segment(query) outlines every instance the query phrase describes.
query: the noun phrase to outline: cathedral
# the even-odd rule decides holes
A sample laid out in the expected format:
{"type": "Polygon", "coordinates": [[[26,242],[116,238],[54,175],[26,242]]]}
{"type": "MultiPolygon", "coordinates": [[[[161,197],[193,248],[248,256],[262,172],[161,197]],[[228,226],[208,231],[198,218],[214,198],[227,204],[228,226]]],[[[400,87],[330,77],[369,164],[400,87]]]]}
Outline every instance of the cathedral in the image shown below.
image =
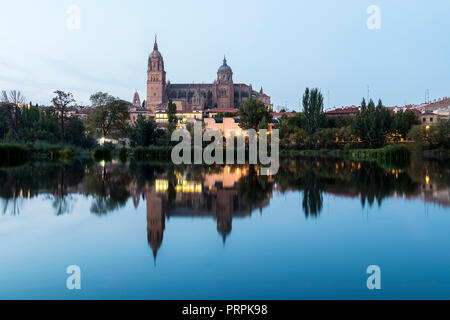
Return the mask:
{"type": "Polygon", "coordinates": [[[217,79],[211,84],[173,84],[166,80],[166,74],[163,57],[159,51],[157,42],[155,37],[154,48],[148,59],[148,72],[147,89],[146,108],[153,114],[159,112],[164,112],[167,108],[168,100],[171,99],[177,106],[178,112],[186,112],[201,111],[207,108],[218,108],[222,109],[237,108],[248,99],[251,98],[262,101],[268,108],[272,108],[270,97],[264,93],[262,87],[260,91],[254,91],[251,85],[233,82],[233,72],[224,56],[223,64],[219,67],[217,74],[217,79]]]}

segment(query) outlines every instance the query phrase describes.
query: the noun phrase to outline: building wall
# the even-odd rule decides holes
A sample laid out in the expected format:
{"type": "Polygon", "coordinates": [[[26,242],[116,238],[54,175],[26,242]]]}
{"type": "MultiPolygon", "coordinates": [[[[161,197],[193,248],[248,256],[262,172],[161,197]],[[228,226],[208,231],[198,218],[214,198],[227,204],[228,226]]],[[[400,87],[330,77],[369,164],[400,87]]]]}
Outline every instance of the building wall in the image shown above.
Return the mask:
{"type": "Polygon", "coordinates": [[[147,96],[146,103],[150,112],[154,113],[158,107],[166,106],[169,99],[181,101],[185,102],[193,110],[203,110],[205,106],[212,107],[216,105],[219,108],[233,108],[238,107],[248,99],[253,98],[261,101],[271,109],[270,97],[262,92],[253,91],[251,85],[233,83],[233,73],[225,58],[223,64],[219,69],[217,73],[217,80],[210,84],[174,84],[166,83],[166,73],[164,67],[164,61],[162,56],[155,41],[154,49],[149,58],[148,65],[147,96]]]}
{"type": "Polygon", "coordinates": [[[421,114],[419,118],[422,124],[431,125],[436,124],[438,121],[439,115],[435,114],[421,114]]]}

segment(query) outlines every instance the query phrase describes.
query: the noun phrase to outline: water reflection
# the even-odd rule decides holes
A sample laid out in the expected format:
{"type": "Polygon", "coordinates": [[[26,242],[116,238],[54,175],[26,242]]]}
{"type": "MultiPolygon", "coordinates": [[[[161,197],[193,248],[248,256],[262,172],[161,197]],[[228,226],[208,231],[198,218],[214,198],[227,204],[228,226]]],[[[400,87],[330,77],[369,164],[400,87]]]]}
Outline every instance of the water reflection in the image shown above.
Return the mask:
{"type": "Polygon", "coordinates": [[[323,208],[324,194],[342,197],[360,198],[362,207],[376,205],[381,206],[384,199],[391,197],[414,199],[446,207],[450,206],[450,179],[449,168],[445,163],[433,162],[413,163],[407,167],[383,167],[374,162],[365,163],[337,160],[303,160],[283,162],[277,176],[260,176],[257,166],[183,166],[177,167],[154,164],[133,163],[123,164],[116,162],[101,165],[88,161],[80,161],[67,165],[34,163],[17,168],[4,168],[0,170],[0,192],[2,214],[20,215],[22,201],[40,196],[51,202],[56,216],[70,214],[77,199],[76,195],[85,195],[89,200],[91,214],[103,216],[121,209],[131,200],[135,208],[146,207],[148,241],[155,259],[164,239],[166,219],[181,217],[213,218],[217,223],[217,231],[225,242],[233,227],[233,218],[250,216],[269,205],[274,193],[298,192],[299,198],[298,209],[308,218],[318,218],[323,208]]]}

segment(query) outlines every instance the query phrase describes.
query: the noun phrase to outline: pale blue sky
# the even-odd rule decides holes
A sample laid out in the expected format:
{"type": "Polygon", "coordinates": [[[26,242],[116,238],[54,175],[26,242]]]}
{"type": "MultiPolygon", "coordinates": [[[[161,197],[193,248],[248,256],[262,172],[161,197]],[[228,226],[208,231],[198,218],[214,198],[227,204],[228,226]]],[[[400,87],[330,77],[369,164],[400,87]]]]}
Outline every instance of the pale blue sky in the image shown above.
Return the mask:
{"type": "Polygon", "coordinates": [[[153,47],[154,33],[158,34],[159,48],[164,57],[167,77],[172,83],[184,82],[212,82],[225,53],[234,73],[235,82],[251,83],[256,90],[263,86],[275,105],[286,105],[290,108],[299,108],[301,95],[306,86],[322,88],[327,106],[330,91],[330,106],[359,104],[369,84],[372,98],[382,98],[386,105],[399,105],[423,102],[427,88],[432,98],[450,95],[450,43],[448,39],[450,2],[445,0],[353,0],[275,1],[253,0],[193,1],[95,0],[16,0],[2,2],[0,24],[0,89],[19,89],[33,102],[48,104],[56,89],[72,91],[79,103],[87,103],[91,93],[101,90],[130,101],[136,88],[144,100],[146,80],[147,58],[153,47]],[[381,30],[369,30],[366,26],[367,15],[366,10],[369,5],[378,5],[381,9],[381,30]],[[66,25],[68,5],[80,5],[81,11],[81,30],[69,30],[66,25]]]}

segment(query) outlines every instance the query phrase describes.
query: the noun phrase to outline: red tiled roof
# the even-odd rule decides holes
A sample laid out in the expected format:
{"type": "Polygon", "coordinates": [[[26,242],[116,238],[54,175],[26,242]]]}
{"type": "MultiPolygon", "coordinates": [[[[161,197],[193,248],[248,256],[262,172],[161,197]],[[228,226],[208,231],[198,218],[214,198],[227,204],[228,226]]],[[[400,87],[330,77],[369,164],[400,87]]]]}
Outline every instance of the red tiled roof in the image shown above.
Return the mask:
{"type": "Polygon", "coordinates": [[[239,109],[233,108],[217,108],[213,109],[209,109],[204,111],[206,113],[223,113],[230,112],[235,113],[239,111],[239,109]]]}
{"type": "Polygon", "coordinates": [[[358,112],[359,111],[359,107],[353,106],[351,107],[347,107],[339,108],[332,110],[327,111],[324,113],[330,115],[347,114],[353,114],[358,112]]]}

